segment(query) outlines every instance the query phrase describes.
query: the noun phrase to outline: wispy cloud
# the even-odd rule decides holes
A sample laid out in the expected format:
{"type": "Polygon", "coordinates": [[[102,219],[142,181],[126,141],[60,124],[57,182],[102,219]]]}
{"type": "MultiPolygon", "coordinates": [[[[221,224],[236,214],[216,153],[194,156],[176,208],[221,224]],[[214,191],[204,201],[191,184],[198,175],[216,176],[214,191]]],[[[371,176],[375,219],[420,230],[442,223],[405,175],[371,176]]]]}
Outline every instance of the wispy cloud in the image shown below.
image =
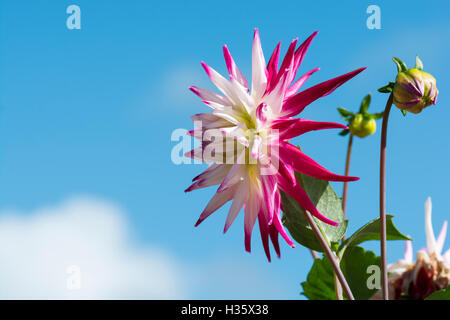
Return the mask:
{"type": "Polygon", "coordinates": [[[86,196],[70,198],[59,204],[38,209],[31,212],[19,212],[7,210],[0,211],[0,289],[0,299],[182,299],[186,298],[197,299],[234,299],[281,298],[286,297],[286,289],[283,283],[267,274],[267,270],[260,269],[256,262],[226,253],[196,261],[184,261],[175,256],[166,248],[151,246],[144,247],[132,241],[132,230],[126,221],[127,213],[114,203],[86,196]]]}
{"type": "Polygon", "coordinates": [[[137,299],[144,298],[149,299],[180,298],[184,297],[181,273],[172,257],[162,250],[155,248],[137,248],[130,239],[129,231],[122,211],[116,206],[110,203],[90,198],[73,198],[57,206],[40,209],[25,215],[14,212],[1,212],[0,217],[0,285],[0,298],[7,299],[23,298],[28,299],[95,299],[137,299]],[[80,287],[68,284],[75,275],[73,267],[79,270],[80,287]]]}
{"type": "Polygon", "coordinates": [[[181,115],[187,119],[187,115],[200,112],[201,108],[201,102],[189,89],[190,86],[194,85],[210,89],[214,89],[203,70],[199,62],[197,63],[185,62],[181,63],[177,62],[170,65],[161,73],[152,75],[148,80],[148,89],[139,96],[135,103],[135,108],[136,115],[140,118],[157,117],[170,115],[172,117],[177,115],[181,115]]]}

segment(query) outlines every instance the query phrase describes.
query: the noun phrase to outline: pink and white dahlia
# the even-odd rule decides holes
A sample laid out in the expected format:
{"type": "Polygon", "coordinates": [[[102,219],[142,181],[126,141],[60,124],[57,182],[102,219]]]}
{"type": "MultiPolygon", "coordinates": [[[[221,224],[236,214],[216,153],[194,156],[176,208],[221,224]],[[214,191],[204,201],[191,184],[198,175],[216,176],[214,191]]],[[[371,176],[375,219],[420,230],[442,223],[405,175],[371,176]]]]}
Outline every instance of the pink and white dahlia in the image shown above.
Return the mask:
{"type": "MultiPolygon", "coordinates": [[[[447,221],[444,221],[442,228],[437,239],[435,237],[432,225],[432,217],[431,219],[432,207],[431,198],[428,198],[425,203],[425,229],[427,246],[416,253],[416,262],[413,261],[413,250],[411,241],[407,241],[403,258],[395,263],[388,266],[389,297],[396,300],[407,299],[424,299],[432,293],[437,290],[443,289],[450,284],[450,249],[443,254],[442,253],[447,231],[447,221]]],[[[372,298],[373,299],[381,299],[381,290],[372,298]]]]}
{"type": "Polygon", "coordinates": [[[201,64],[214,85],[220,90],[221,94],[196,87],[189,88],[207,105],[212,109],[210,113],[200,113],[191,117],[196,128],[188,133],[201,141],[201,145],[185,155],[211,164],[208,169],[193,179],[194,183],[185,192],[219,184],[218,190],[201,214],[196,226],[227,202],[232,200],[223,232],[226,232],[244,206],[245,249],[250,253],[251,247],[251,233],[258,218],[262,242],[268,259],[270,262],[269,236],[279,257],[278,233],[291,247],[295,246],[282,225],[280,210],[281,206],[280,189],[296,200],[303,207],[320,220],[333,225],[339,224],[323,216],[316,208],[295,178],[294,171],[329,181],[355,181],[359,178],[337,175],[324,168],[306,155],[298,148],[288,142],[292,138],[313,130],[336,128],[342,129],[347,127],[336,123],[312,121],[293,117],[297,115],[308,105],[319,98],[327,95],[366,68],[362,68],[316,85],[298,93],[305,81],[319,69],[313,69],[294,81],[306,52],[317,32],[315,32],[297,48],[297,39],[292,41],[279,68],[280,42],[266,65],[262,50],[258,30],[255,30],[252,53],[251,89],[247,80],[236,65],[227,47],[222,47],[229,76],[229,80],[204,63],[201,64]]]}

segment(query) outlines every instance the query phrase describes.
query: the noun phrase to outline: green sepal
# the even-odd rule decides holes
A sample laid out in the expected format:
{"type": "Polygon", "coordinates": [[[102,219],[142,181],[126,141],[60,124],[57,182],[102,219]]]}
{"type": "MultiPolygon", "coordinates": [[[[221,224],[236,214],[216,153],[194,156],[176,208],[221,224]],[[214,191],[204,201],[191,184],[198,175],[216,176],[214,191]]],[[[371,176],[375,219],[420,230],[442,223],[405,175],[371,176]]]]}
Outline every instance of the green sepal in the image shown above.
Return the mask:
{"type": "Polygon", "coordinates": [[[416,63],[415,68],[419,70],[423,70],[423,63],[417,54],[416,59],[416,63]]]}
{"type": "Polygon", "coordinates": [[[389,82],[389,84],[382,87],[378,89],[378,92],[383,93],[391,93],[393,90],[395,83],[391,82],[389,82]]]}
{"type": "Polygon", "coordinates": [[[349,129],[345,129],[343,130],[338,134],[341,136],[345,136],[349,134],[350,130],[349,129]]]}
{"type": "Polygon", "coordinates": [[[373,117],[371,118],[377,120],[383,118],[384,112],[379,112],[381,113],[377,113],[370,115],[373,117]]]}
{"type": "Polygon", "coordinates": [[[407,71],[407,67],[405,63],[400,59],[396,57],[394,57],[392,58],[397,67],[397,69],[398,73],[407,71]]]}
{"type": "Polygon", "coordinates": [[[355,114],[346,109],[338,107],[337,109],[343,119],[347,121],[351,120],[351,118],[355,116],[355,114]]]}
{"type": "Polygon", "coordinates": [[[371,99],[371,95],[369,94],[367,95],[366,95],[362,101],[360,106],[359,113],[366,114],[368,109],[370,105],[371,99]]]}

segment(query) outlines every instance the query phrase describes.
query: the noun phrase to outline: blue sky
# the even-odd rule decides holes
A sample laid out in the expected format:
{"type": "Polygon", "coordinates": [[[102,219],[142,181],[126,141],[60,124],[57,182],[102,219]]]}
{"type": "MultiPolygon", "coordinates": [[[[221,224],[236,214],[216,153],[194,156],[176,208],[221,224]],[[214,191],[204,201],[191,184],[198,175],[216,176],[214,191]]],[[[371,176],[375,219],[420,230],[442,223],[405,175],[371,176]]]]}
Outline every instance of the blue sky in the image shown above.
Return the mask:
{"type": "MultiPolygon", "coordinates": [[[[449,24],[450,4],[445,1],[428,1],[425,7],[422,1],[346,1],[342,2],[316,1],[234,1],[223,2],[201,1],[190,2],[114,1],[21,1],[3,0],[0,7],[0,210],[13,210],[26,218],[39,208],[51,207],[75,195],[86,195],[119,204],[129,224],[132,244],[136,247],[157,246],[173,255],[179,266],[195,269],[199,266],[210,266],[200,277],[204,278],[202,286],[187,285],[187,298],[214,298],[255,297],[299,299],[300,283],[304,280],[312,262],[309,251],[299,246],[294,250],[283,244],[282,259],[267,263],[256,232],[253,239],[253,252],[249,255],[243,248],[243,220],[240,216],[227,235],[221,235],[227,209],[222,209],[197,228],[192,227],[213,192],[213,188],[188,194],[183,192],[192,178],[205,168],[201,165],[173,165],[169,155],[175,143],[170,140],[172,130],[179,128],[192,129],[190,115],[208,110],[187,88],[191,85],[212,88],[199,63],[203,60],[224,74],[226,70],[221,47],[226,43],[241,70],[248,75],[251,70],[251,47],[253,28],[259,28],[266,57],[270,54],[277,42],[282,41],[284,51],[292,38],[304,39],[316,30],[320,30],[304,61],[303,71],[318,67],[322,69],[307,82],[309,86],[363,66],[368,69],[329,96],[310,105],[302,115],[306,119],[341,122],[335,107],[357,108],[362,98],[369,92],[373,94],[371,111],[381,111],[388,97],[375,91],[396,76],[391,57],[396,55],[412,66],[417,53],[422,59],[426,70],[435,76],[440,93],[436,107],[431,107],[418,116],[410,115],[404,118],[398,110],[393,110],[389,125],[387,211],[396,215],[395,222],[399,229],[413,237],[415,250],[425,245],[423,206],[427,195],[433,198],[433,219],[436,230],[448,218],[450,210],[447,182],[450,151],[447,147],[450,99],[448,95],[450,62],[448,58],[450,28],[449,24]],[[81,9],[81,30],[67,30],[66,7],[76,3],[81,9]],[[366,8],[373,3],[381,8],[381,30],[368,30],[366,8]],[[234,287],[219,283],[212,268],[223,268],[223,277],[236,277],[242,285],[234,287]],[[247,274],[253,274],[254,289],[245,286],[247,274]]],[[[348,211],[350,233],[378,215],[378,168],[380,129],[373,137],[355,141],[351,174],[362,177],[360,181],[350,185],[348,211]]],[[[343,172],[347,140],[331,130],[306,135],[296,140],[305,152],[332,171],[343,172]]],[[[390,242],[388,255],[391,262],[401,257],[404,242],[390,242]]],[[[378,251],[377,245],[367,244],[368,248],[378,251]]],[[[337,192],[341,192],[342,184],[335,184],[337,192]]]]}

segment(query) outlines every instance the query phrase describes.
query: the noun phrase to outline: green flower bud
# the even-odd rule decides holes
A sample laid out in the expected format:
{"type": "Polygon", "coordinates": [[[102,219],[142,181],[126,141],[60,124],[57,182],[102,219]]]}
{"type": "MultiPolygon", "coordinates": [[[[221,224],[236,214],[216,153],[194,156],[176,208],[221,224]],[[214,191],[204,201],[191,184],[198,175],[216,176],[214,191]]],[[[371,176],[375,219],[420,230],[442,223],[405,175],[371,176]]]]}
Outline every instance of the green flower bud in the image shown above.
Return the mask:
{"type": "Polygon", "coordinates": [[[361,114],[357,114],[350,122],[349,125],[349,129],[352,134],[362,138],[366,137],[366,136],[374,134],[376,130],[376,122],[374,118],[370,117],[365,117],[361,114]]]}
{"type": "Polygon", "coordinates": [[[399,73],[397,75],[395,84],[393,88],[393,102],[399,109],[414,113],[416,114],[421,112],[425,108],[433,104],[436,104],[436,100],[439,92],[436,86],[436,80],[432,75],[422,70],[423,66],[418,56],[416,59],[416,68],[407,69],[405,64],[399,59],[394,57],[394,60],[397,64],[399,73]]]}
{"type": "Polygon", "coordinates": [[[368,112],[371,100],[371,95],[369,94],[364,97],[361,103],[358,113],[354,113],[350,111],[343,108],[338,108],[338,111],[343,119],[347,121],[348,125],[348,129],[343,130],[339,133],[342,137],[350,133],[359,137],[362,138],[366,137],[375,133],[376,129],[376,120],[383,117],[383,112],[377,113],[372,114],[368,112]]]}

